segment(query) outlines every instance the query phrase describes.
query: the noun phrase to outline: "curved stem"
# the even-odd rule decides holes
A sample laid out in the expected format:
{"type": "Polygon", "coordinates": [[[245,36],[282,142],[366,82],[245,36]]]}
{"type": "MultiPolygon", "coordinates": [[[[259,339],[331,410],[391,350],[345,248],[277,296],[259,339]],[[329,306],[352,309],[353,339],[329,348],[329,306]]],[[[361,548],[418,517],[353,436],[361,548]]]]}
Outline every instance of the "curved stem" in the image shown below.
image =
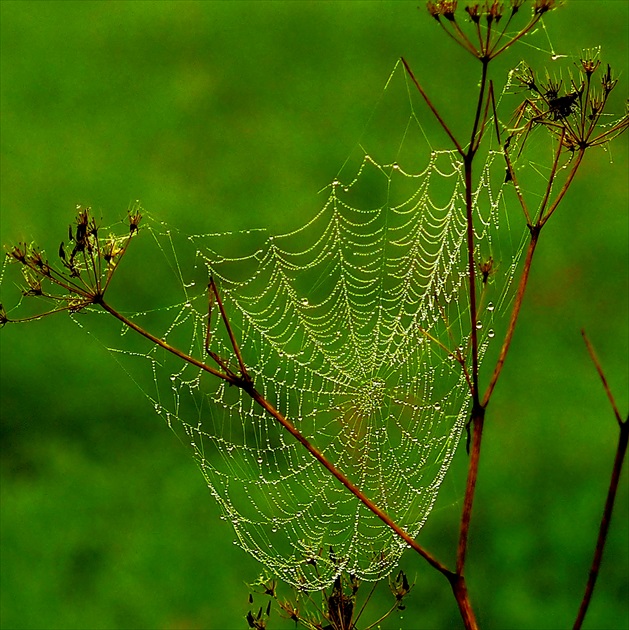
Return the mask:
{"type": "Polygon", "coordinates": [[[529,243],[521,276],[514,302],[508,327],[493,373],[484,395],[482,402],[483,408],[487,406],[502,370],[510,347],[528,282],[532,261],[538,241],[540,231],[538,229],[531,232],[531,239],[529,243]]]}
{"type": "Polygon", "coordinates": [[[598,576],[608,532],[619,483],[620,476],[629,440],[629,417],[620,426],[620,432],[609,488],[601,522],[593,559],[584,594],[574,625],[572,630],[580,630],[587,612],[598,576]]]}
{"type": "Polygon", "coordinates": [[[238,385],[237,379],[233,376],[224,373],[202,362],[172,346],[165,341],[155,336],[138,325],[113,308],[101,298],[95,299],[93,303],[99,304],[102,308],[131,329],[137,332],[152,342],[178,357],[182,360],[195,366],[234,385],[238,385]]]}
{"type": "Polygon", "coordinates": [[[577,630],[581,628],[587,612],[598,576],[616,497],[623,463],[626,455],[629,438],[629,417],[623,421],[598,358],[591,343],[582,329],[582,334],[591,358],[595,366],[610,403],[620,429],[615,457],[607,496],[593,558],[585,590],[574,625],[572,630],[577,630]]]}
{"type": "Polygon", "coordinates": [[[463,149],[454,136],[452,132],[439,113],[414,75],[410,67],[404,58],[402,56],[401,60],[408,74],[423,98],[429,108],[454,145],[457,151],[461,156],[465,156],[463,149]]]}

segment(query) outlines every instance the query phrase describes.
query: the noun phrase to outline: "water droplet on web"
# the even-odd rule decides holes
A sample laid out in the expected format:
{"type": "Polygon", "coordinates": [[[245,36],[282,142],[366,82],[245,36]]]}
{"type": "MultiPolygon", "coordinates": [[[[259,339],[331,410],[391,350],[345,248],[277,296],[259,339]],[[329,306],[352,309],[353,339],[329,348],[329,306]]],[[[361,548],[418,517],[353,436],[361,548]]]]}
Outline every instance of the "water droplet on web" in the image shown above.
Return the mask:
{"type": "Polygon", "coordinates": [[[258,464],[262,464],[263,463],[263,459],[262,457],[258,457],[257,462],[258,464]]]}
{"type": "Polygon", "coordinates": [[[309,306],[309,302],[307,298],[302,298],[300,302],[301,302],[302,306],[306,306],[305,307],[309,306]]]}
{"type": "Polygon", "coordinates": [[[440,411],[441,409],[442,408],[440,403],[438,402],[434,404],[434,408],[436,411],[440,411]]]}
{"type": "Polygon", "coordinates": [[[392,167],[395,170],[399,170],[399,168],[400,168],[398,163],[397,162],[393,164],[392,167]]]}
{"type": "Polygon", "coordinates": [[[495,334],[495,331],[492,329],[491,328],[488,332],[488,337],[490,338],[494,338],[495,334]]]}
{"type": "Polygon", "coordinates": [[[493,311],[495,307],[494,306],[493,302],[489,302],[486,307],[489,312],[493,311]]]}
{"type": "Polygon", "coordinates": [[[483,325],[481,321],[479,319],[476,324],[476,329],[481,330],[483,325]]]}

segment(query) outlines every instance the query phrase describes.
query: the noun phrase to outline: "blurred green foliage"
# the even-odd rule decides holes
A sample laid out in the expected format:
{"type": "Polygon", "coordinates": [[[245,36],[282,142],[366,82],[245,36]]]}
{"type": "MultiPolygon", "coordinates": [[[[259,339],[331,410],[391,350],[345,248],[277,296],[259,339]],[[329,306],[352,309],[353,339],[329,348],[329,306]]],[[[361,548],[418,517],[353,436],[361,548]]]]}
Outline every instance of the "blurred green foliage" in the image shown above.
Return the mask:
{"type": "MultiPolygon", "coordinates": [[[[191,232],[263,227],[279,233],[302,224],[322,203],[316,192],[332,180],[358,140],[397,58],[404,54],[449,120],[469,121],[469,102],[464,95],[477,81],[475,65],[443,37],[435,22],[413,2],[1,2],[1,242],[34,241],[56,248],[78,203],[90,205],[109,222],[123,215],[130,201],[138,197],[152,214],[191,232]]],[[[1,625],[5,629],[92,628],[245,628],[248,589],[261,569],[236,547],[186,449],[154,415],[141,392],[93,338],[62,316],[25,327],[8,325],[1,333],[2,462],[1,625]]],[[[586,579],[615,449],[616,425],[578,332],[584,326],[597,348],[622,411],[628,407],[628,308],[627,137],[605,152],[591,154],[569,196],[543,236],[522,319],[505,372],[489,411],[468,566],[468,582],[483,628],[565,628],[573,621],[586,579]]],[[[603,44],[603,57],[619,72],[626,92],[628,2],[571,2],[546,19],[554,50],[578,56],[582,48],[603,44]]],[[[586,627],[629,628],[628,484],[626,466],[603,567],[586,627]]],[[[386,627],[452,628],[460,623],[447,583],[416,557],[408,556],[403,567],[417,583],[404,614],[386,627]]],[[[446,562],[452,562],[467,462],[462,448],[420,540],[446,562]]],[[[523,43],[507,62],[535,56],[545,64],[556,63],[523,43]]],[[[548,41],[541,31],[531,41],[548,51],[548,41]]],[[[138,291],[130,275],[127,291],[138,291]]],[[[145,293],[159,304],[164,296],[145,293]]]]}

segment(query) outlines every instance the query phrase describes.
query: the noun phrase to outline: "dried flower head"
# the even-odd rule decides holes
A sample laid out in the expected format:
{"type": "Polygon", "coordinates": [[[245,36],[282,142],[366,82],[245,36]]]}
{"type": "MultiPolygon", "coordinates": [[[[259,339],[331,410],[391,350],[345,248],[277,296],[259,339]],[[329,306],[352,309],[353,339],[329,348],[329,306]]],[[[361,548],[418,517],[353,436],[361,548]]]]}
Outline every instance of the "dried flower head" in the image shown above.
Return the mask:
{"type": "Polygon", "coordinates": [[[488,23],[494,22],[499,22],[503,14],[504,4],[498,1],[499,0],[495,0],[490,4],[488,1],[486,4],[486,18],[488,23]]]}
{"type": "Polygon", "coordinates": [[[457,1],[428,0],[427,5],[428,12],[436,19],[449,36],[465,49],[481,61],[487,63],[500,54],[533,29],[544,13],[555,6],[555,0],[536,0],[533,11],[527,23],[518,30],[507,29],[512,20],[526,0],[510,0],[509,4],[510,10],[504,28],[497,28],[498,23],[503,19],[505,10],[506,0],[489,0],[470,2],[465,6],[465,10],[474,26],[471,32],[466,32],[462,25],[456,22],[457,1]],[[481,20],[485,23],[485,29],[480,29],[481,20]]]}
{"type": "Polygon", "coordinates": [[[511,14],[512,16],[516,14],[521,6],[527,1],[526,0],[511,0],[510,4],[511,8],[511,14]]]}
{"type": "Polygon", "coordinates": [[[129,230],[131,234],[137,232],[139,224],[142,218],[141,208],[140,203],[136,201],[133,205],[128,211],[129,230]]]}
{"type": "Polygon", "coordinates": [[[477,3],[465,6],[465,10],[470,17],[471,21],[477,24],[480,22],[481,12],[480,5],[477,3]]]}
{"type": "Polygon", "coordinates": [[[535,0],[534,9],[534,15],[542,15],[556,7],[556,0],[535,0]]]}
{"type": "Polygon", "coordinates": [[[455,22],[455,14],[458,2],[455,0],[436,0],[438,1],[428,0],[427,5],[428,12],[437,20],[440,21],[441,16],[451,22],[455,22]]]}
{"type": "MultiPolygon", "coordinates": [[[[9,249],[6,255],[13,261],[21,265],[25,286],[22,290],[22,295],[26,297],[39,297],[53,303],[53,308],[44,314],[62,311],[76,312],[92,304],[100,303],[111,280],[118,263],[126,251],[131,238],[137,231],[141,215],[140,207],[137,203],[129,213],[130,229],[126,236],[110,235],[104,242],[99,236],[99,229],[90,208],[78,206],[76,220],[69,228],[68,235],[73,250],[68,251],[63,240],[58,247],[58,266],[51,265],[42,251],[35,246],[21,242],[9,249]]],[[[7,320],[3,321],[26,321],[24,320],[7,320]]]]}
{"type": "Polygon", "coordinates": [[[525,138],[520,147],[520,152],[532,128],[543,126],[556,138],[560,138],[561,145],[570,153],[606,143],[627,129],[629,122],[626,115],[612,124],[601,125],[601,129],[597,131],[609,95],[617,83],[609,66],[600,80],[600,89],[591,80],[600,66],[596,53],[586,52],[577,67],[581,75],[577,78],[572,78],[565,88],[562,80],[554,79],[547,74],[544,82],[538,82],[532,69],[524,65],[514,75],[515,80],[532,94],[515,110],[516,129],[505,145],[506,150],[509,146],[514,135],[525,138]]]}
{"type": "Polygon", "coordinates": [[[401,569],[395,579],[389,578],[389,587],[396,600],[396,606],[398,610],[404,610],[405,608],[403,601],[405,597],[409,594],[413,587],[409,583],[407,577],[401,569]]]}
{"type": "Polygon", "coordinates": [[[600,51],[600,47],[594,50],[588,49],[583,52],[583,56],[580,60],[581,65],[582,69],[586,76],[590,76],[597,70],[601,63],[599,58],[600,51]]]}

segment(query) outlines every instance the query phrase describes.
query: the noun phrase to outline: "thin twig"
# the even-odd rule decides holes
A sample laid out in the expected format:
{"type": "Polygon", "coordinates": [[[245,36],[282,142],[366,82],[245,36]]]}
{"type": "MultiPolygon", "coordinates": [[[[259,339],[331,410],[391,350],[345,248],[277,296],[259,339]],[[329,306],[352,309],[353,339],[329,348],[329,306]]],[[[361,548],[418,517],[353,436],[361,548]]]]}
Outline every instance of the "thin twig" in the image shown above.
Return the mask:
{"type": "Polygon", "coordinates": [[[581,332],[589,354],[594,365],[598,373],[613,410],[619,426],[623,425],[620,413],[601,366],[593,346],[586,334],[583,328],[581,332]]]}
{"type": "Polygon", "coordinates": [[[508,41],[503,44],[499,49],[492,52],[489,58],[493,59],[499,55],[517,41],[523,37],[532,30],[539,20],[542,15],[536,15],[527,26],[523,29],[514,37],[508,41]]]}
{"type": "Polygon", "coordinates": [[[515,329],[529,277],[532,262],[539,236],[539,230],[534,230],[532,233],[517,291],[507,331],[493,373],[482,400],[482,406],[486,407],[490,400],[492,394],[505,362],[515,329]]]}
{"type": "Polygon", "coordinates": [[[223,321],[225,325],[236,357],[238,362],[240,371],[244,379],[251,382],[251,378],[248,373],[241,353],[239,347],[232,329],[214,280],[213,277],[210,277],[209,288],[215,296],[223,321]]]}
{"type": "Polygon", "coordinates": [[[516,175],[515,170],[511,161],[506,145],[505,144],[504,155],[507,166],[507,170],[509,177],[512,182],[518,199],[526,219],[527,225],[531,225],[532,221],[518,181],[516,175]]]}
{"type": "Polygon", "coordinates": [[[552,189],[560,158],[563,151],[563,143],[566,133],[566,129],[562,128],[559,140],[557,143],[556,152],[548,179],[543,199],[539,206],[538,217],[538,223],[544,215],[544,214],[552,189]]]}
{"type": "MultiPolygon", "coordinates": [[[[465,156],[468,160],[470,164],[470,168],[474,156],[480,143],[480,137],[476,143],[477,134],[483,135],[484,120],[481,125],[481,114],[483,107],[483,103],[485,99],[485,90],[487,86],[488,70],[488,61],[484,60],[482,62],[482,70],[480,82],[479,94],[472,129],[468,150],[465,156]]],[[[484,105],[487,107],[488,103],[484,105]]]]}
{"type": "Polygon", "coordinates": [[[93,303],[99,304],[102,308],[124,324],[137,332],[152,342],[178,357],[182,360],[195,366],[228,382],[233,385],[238,385],[237,381],[234,377],[219,371],[172,346],[165,341],[155,336],[141,327],[105,302],[102,297],[93,303]]]}
{"type": "Polygon", "coordinates": [[[601,521],[593,558],[584,593],[572,630],[580,630],[586,615],[597,580],[616,498],[620,476],[629,441],[629,418],[622,422],[620,414],[597,356],[591,343],[582,329],[582,334],[589,353],[601,380],[606,393],[609,399],[620,429],[616,451],[609,487],[601,521]]]}
{"type": "Polygon", "coordinates": [[[448,126],[442,118],[415,77],[410,67],[403,57],[401,59],[408,74],[428,106],[448,136],[450,138],[459,154],[464,158],[465,154],[463,149],[452,133],[448,126]]]}
{"type": "Polygon", "coordinates": [[[540,219],[539,224],[541,228],[544,225],[552,215],[567,192],[576,174],[585,155],[585,148],[580,149],[570,172],[559,193],[544,216],[540,219]]]}

